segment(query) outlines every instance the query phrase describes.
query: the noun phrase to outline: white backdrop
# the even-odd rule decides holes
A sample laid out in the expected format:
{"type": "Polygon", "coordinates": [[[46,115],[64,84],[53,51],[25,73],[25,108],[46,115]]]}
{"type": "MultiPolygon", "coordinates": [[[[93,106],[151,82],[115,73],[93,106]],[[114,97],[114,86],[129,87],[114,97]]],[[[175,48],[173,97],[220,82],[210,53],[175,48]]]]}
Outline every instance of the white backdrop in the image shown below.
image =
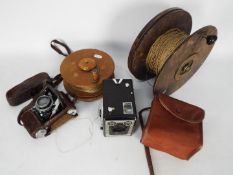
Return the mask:
{"type": "Polygon", "coordinates": [[[233,111],[233,95],[231,90],[233,85],[232,52],[233,31],[232,16],[233,4],[231,0],[214,1],[210,0],[197,0],[193,1],[181,0],[120,0],[116,1],[102,0],[87,0],[83,1],[77,0],[4,0],[0,0],[0,115],[0,174],[5,175],[17,174],[22,175],[39,175],[43,174],[50,175],[75,174],[88,175],[145,175],[149,174],[143,147],[140,143],[141,131],[139,127],[133,136],[125,137],[105,138],[99,128],[97,116],[99,101],[88,103],[78,102],[77,107],[80,117],[65,124],[48,137],[37,140],[30,138],[26,130],[17,124],[16,120],[19,110],[28,103],[15,107],[10,107],[6,102],[5,93],[8,89],[27,78],[41,71],[46,71],[52,76],[58,73],[60,64],[63,58],[50,48],[49,43],[53,38],[60,38],[66,41],[73,50],[85,48],[95,48],[103,50],[112,55],[116,64],[116,78],[130,78],[134,80],[136,100],[138,110],[149,105],[152,99],[152,87],[146,82],[141,82],[135,79],[129,72],[127,68],[127,59],[130,48],[136,36],[147,22],[161,11],[171,7],[180,7],[190,12],[193,18],[193,25],[192,32],[206,25],[213,24],[219,29],[218,40],[208,59],[195,76],[180,89],[171,96],[201,107],[207,112],[204,121],[204,147],[188,161],[180,160],[169,155],[155,150],[151,150],[154,167],[157,175],[197,175],[228,175],[233,173],[233,140],[232,135],[233,111]]]}

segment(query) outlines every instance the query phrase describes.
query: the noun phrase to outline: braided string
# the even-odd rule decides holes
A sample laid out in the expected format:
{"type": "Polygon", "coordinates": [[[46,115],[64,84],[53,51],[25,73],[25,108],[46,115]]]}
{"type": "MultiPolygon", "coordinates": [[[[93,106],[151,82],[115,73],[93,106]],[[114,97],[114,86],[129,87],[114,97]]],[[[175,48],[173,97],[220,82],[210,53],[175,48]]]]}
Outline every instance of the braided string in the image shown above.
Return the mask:
{"type": "Polygon", "coordinates": [[[146,65],[149,71],[150,71],[158,75],[158,74],[166,61],[174,51],[185,39],[188,35],[184,32],[176,28],[174,29],[168,30],[168,31],[159,37],[158,38],[153,44],[150,49],[146,59],[146,65]]]}

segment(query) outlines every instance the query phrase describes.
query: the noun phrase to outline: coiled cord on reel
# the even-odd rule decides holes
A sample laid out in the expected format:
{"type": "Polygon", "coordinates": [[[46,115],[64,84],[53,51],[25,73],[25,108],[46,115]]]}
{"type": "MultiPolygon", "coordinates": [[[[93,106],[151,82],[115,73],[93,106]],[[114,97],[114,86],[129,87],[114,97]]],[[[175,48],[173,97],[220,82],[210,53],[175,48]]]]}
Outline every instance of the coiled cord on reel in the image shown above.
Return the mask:
{"type": "Polygon", "coordinates": [[[147,56],[146,61],[146,65],[149,71],[150,71],[157,75],[160,71],[162,67],[166,61],[171,55],[174,51],[185,39],[185,38],[189,35],[184,32],[178,29],[179,28],[175,28],[169,30],[155,40],[155,41],[151,47],[147,56]]]}

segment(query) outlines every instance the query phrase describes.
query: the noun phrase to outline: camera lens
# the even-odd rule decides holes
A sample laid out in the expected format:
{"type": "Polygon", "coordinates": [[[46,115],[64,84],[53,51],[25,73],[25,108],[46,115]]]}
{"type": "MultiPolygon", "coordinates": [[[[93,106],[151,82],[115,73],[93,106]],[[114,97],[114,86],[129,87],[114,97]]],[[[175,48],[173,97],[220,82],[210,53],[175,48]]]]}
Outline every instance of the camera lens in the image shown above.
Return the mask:
{"type": "Polygon", "coordinates": [[[39,97],[38,98],[36,102],[36,106],[40,109],[44,109],[49,107],[52,103],[52,98],[49,96],[44,95],[39,97]]]}
{"type": "Polygon", "coordinates": [[[128,133],[129,128],[130,127],[123,124],[125,123],[116,123],[115,125],[111,126],[109,126],[109,131],[110,135],[123,135],[128,133]]]}
{"type": "Polygon", "coordinates": [[[47,95],[41,95],[43,96],[39,96],[36,101],[35,106],[35,111],[38,115],[40,119],[44,120],[48,119],[51,115],[52,114],[53,102],[53,98],[51,96],[47,95]]]}
{"type": "Polygon", "coordinates": [[[47,116],[47,113],[52,109],[53,105],[53,100],[51,96],[45,95],[43,95],[37,98],[35,106],[37,111],[42,115],[40,116],[45,116],[43,115],[47,116]]]}
{"type": "Polygon", "coordinates": [[[117,124],[114,128],[113,126],[113,131],[116,132],[125,132],[125,131],[127,128],[128,127],[121,123],[119,124],[117,124]]]}

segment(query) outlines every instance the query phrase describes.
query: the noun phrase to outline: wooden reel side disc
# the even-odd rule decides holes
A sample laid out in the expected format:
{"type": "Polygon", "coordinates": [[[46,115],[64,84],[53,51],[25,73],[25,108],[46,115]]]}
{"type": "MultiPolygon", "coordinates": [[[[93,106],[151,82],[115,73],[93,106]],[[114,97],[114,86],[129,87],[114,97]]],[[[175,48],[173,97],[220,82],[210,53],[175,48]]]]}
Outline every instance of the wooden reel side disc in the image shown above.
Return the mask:
{"type": "Polygon", "coordinates": [[[146,80],[151,78],[155,76],[152,72],[151,74],[147,69],[146,64],[146,59],[149,51],[152,45],[159,36],[163,34],[167,31],[171,29],[176,28],[189,34],[191,30],[192,26],[192,20],[191,15],[187,12],[179,8],[173,8],[166,10],[161,13],[153,18],[142,30],[137,37],[133,44],[129,54],[128,61],[128,65],[129,69],[133,75],[137,78],[141,80],[146,80]]]}
{"type": "Polygon", "coordinates": [[[60,67],[61,76],[63,77],[65,89],[73,96],[84,101],[91,101],[102,95],[103,80],[108,79],[112,77],[114,73],[114,63],[110,55],[102,51],[95,49],[85,49],[74,52],[66,57],[63,61],[60,67]]]}
{"type": "Polygon", "coordinates": [[[208,36],[217,36],[217,29],[213,26],[207,26],[200,29],[193,34],[187,37],[183,43],[179,46],[167,60],[163,66],[155,80],[154,87],[154,93],[161,92],[169,95],[179,88],[187,81],[188,81],[199,68],[205,60],[209,54],[215,43],[208,43],[208,36]]]}

